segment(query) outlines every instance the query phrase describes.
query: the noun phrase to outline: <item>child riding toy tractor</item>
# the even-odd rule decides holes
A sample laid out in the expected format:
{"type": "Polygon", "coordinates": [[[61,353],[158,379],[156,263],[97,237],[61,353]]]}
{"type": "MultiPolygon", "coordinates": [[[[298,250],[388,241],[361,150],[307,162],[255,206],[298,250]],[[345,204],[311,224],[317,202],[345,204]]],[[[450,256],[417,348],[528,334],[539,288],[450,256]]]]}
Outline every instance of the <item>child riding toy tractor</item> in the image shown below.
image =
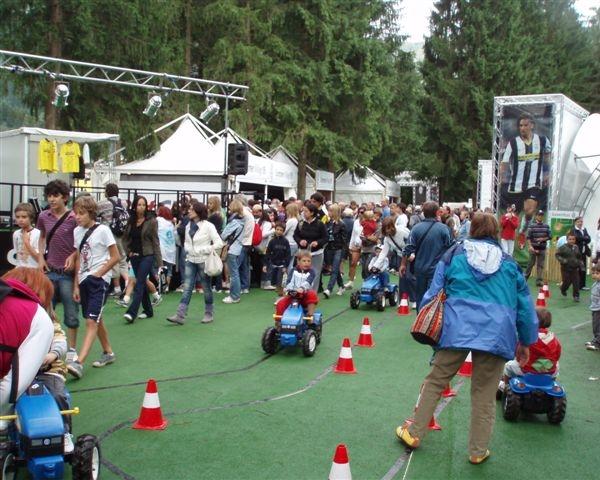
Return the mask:
{"type": "Polygon", "coordinates": [[[370,305],[374,303],[378,311],[384,311],[386,306],[386,300],[392,306],[396,306],[399,302],[399,294],[398,285],[390,283],[384,284],[380,270],[372,268],[370,271],[370,276],[364,280],[360,289],[352,293],[350,297],[350,307],[357,310],[362,302],[370,305]]]}
{"type": "Polygon", "coordinates": [[[531,413],[546,414],[549,422],[553,424],[558,424],[562,422],[566,414],[567,399],[565,389],[550,375],[525,373],[524,375],[511,378],[502,393],[502,408],[504,418],[509,421],[517,421],[521,411],[531,413]]]}
{"type": "Polygon", "coordinates": [[[264,351],[269,354],[275,353],[279,346],[286,347],[301,345],[304,356],[313,356],[317,346],[320,343],[322,334],[322,313],[316,310],[312,316],[308,316],[307,313],[300,303],[296,290],[289,290],[287,294],[292,297],[292,301],[282,315],[274,314],[275,326],[269,327],[264,331],[261,344],[264,351]]]}
{"type": "Polygon", "coordinates": [[[72,479],[86,480],[99,478],[101,456],[99,442],[95,436],[86,434],[79,436],[72,452],[66,454],[64,445],[66,429],[62,416],[79,414],[79,408],[60,411],[54,398],[43,384],[33,383],[18,400],[15,407],[15,415],[7,415],[0,418],[4,421],[10,421],[7,439],[0,437],[0,477],[4,480],[12,480],[16,478],[19,467],[26,466],[32,479],[61,479],[64,475],[64,465],[66,461],[72,464],[72,479]]]}

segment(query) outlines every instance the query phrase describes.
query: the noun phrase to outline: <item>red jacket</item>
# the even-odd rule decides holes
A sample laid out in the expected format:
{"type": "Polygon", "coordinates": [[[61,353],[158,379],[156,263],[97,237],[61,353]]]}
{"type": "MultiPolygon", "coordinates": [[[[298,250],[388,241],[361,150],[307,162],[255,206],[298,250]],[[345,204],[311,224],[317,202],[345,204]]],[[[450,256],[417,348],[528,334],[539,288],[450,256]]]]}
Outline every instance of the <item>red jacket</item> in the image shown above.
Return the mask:
{"type": "Polygon", "coordinates": [[[561,352],[561,345],[559,341],[552,332],[545,328],[540,328],[538,334],[538,339],[536,343],[529,346],[530,354],[528,363],[522,368],[523,372],[532,373],[540,373],[553,374],[556,372],[557,364],[560,358],[561,352]]]}
{"type": "Polygon", "coordinates": [[[507,213],[501,217],[501,238],[505,240],[514,240],[516,235],[516,231],[519,225],[519,217],[513,214],[510,218],[507,213]]]}

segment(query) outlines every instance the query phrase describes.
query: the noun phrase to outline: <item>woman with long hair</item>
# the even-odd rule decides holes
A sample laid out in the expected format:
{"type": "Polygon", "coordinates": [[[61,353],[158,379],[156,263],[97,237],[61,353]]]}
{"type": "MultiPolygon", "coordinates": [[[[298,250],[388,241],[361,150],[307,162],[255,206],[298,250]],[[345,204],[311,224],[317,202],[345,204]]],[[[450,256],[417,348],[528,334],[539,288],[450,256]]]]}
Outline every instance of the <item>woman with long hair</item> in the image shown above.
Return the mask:
{"type": "Polygon", "coordinates": [[[208,219],[208,211],[205,204],[198,202],[193,202],[188,211],[189,222],[185,230],[185,241],[184,245],[186,256],[184,291],[175,314],[166,319],[172,323],[180,325],[184,324],[193,289],[198,276],[202,285],[205,304],[204,316],[200,323],[209,323],[213,321],[213,293],[211,287],[211,278],[205,272],[205,262],[213,250],[221,251],[223,243],[214,226],[208,219]]]}
{"type": "Polygon", "coordinates": [[[163,263],[158,232],[158,221],[148,210],[148,203],[146,198],[142,196],[136,196],[133,201],[129,221],[123,235],[123,247],[131,263],[136,279],[132,300],[124,316],[127,323],[133,323],[136,318],[151,318],[153,314],[153,309],[145,279],[152,275],[153,267],[162,268],[163,263]],[[143,313],[138,316],[140,304],[142,305],[143,313]]]}
{"type": "Polygon", "coordinates": [[[338,287],[337,295],[341,296],[344,292],[344,284],[340,269],[346,247],[346,231],[345,226],[341,218],[340,206],[337,204],[332,204],[328,210],[329,221],[326,226],[328,237],[328,242],[326,247],[326,251],[329,255],[332,269],[327,286],[323,292],[326,298],[329,298],[334,287],[337,281],[338,287]]]}
{"type": "Polygon", "coordinates": [[[312,287],[313,291],[318,291],[324,256],[324,247],[327,242],[327,232],[324,223],[316,218],[319,210],[314,204],[307,202],[302,210],[304,221],[299,224],[294,233],[294,238],[296,242],[301,249],[309,250],[312,258],[312,268],[315,272],[315,276],[312,287]]]}
{"type": "Polygon", "coordinates": [[[295,257],[298,250],[298,245],[293,237],[300,220],[300,211],[298,205],[294,200],[287,203],[285,208],[286,216],[284,236],[290,245],[291,257],[290,263],[287,270],[289,272],[293,271],[295,257]]]}
{"type": "Polygon", "coordinates": [[[243,250],[244,208],[243,204],[239,200],[235,199],[229,203],[229,208],[230,216],[226,226],[221,235],[222,239],[225,243],[227,251],[226,263],[229,269],[230,277],[230,284],[229,295],[223,299],[223,303],[230,304],[240,302],[241,287],[239,265],[239,258],[243,250]]]}
{"type": "Polygon", "coordinates": [[[365,205],[358,208],[352,231],[350,235],[349,250],[350,257],[349,260],[348,282],[344,285],[346,289],[350,289],[353,287],[356,274],[356,270],[361,257],[361,249],[362,243],[361,236],[362,230],[361,221],[366,209],[365,205]]]}

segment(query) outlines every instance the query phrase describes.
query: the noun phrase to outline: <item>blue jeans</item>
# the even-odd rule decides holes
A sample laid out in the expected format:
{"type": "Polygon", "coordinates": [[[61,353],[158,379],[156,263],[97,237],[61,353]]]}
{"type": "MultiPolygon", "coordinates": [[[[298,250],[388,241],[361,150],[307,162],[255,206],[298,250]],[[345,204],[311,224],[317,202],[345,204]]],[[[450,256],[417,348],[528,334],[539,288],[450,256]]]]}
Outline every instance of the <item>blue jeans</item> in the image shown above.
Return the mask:
{"type": "Polygon", "coordinates": [[[271,285],[277,287],[283,287],[282,283],[283,277],[283,269],[288,267],[286,266],[271,266],[271,270],[268,272],[270,280],[271,285]]]}
{"type": "Polygon", "coordinates": [[[297,244],[293,246],[290,246],[290,254],[291,252],[290,262],[288,266],[288,275],[289,273],[290,275],[293,270],[295,264],[296,256],[297,251],[298,253],[299,248],[297,244]]]}
{"type": "Polygon", "coordinates": [[[379,273],[379,279],[384,288],[387,288],[390,282],[389,281],[390,277],[389,276],[389,272],[387,271],[383,271],[379,273]]]}
{"type": "Polygon", "coordinates": [[[184,290],[179,305],[189,305],[193,291],[195,287],[197,279],[199,278],[201,284],[204,292],[205,310],[212,312],[213,300],[213,295],[211,287],[211,277],[210,277],[204,273],[204,263],[199,264],[190,262],[186,262],[185,269],[185,273],[184,290]]]}
{"type": "Polygon", "coordinates": [[[240,281],[241,289],[246,290],[250,289],[250,255],[249,255],[251,248],[250,246],[244,246],[239,256],[238,261],[238,270],[240,281]]]}
{"type": "Polygon", "coordinates": [[[48,272],[47,276],[54,286],[53,308],[59,301],[63,304],[64,314],[64,322],[67,327],[73,329],[79,328],[78,305],[73,299],[73,288],[74,280],[72,275],[68,274],[61,274],[54,272],[48,272]]]}
{"type": "Polygon", "coordinates": [[[227,264],[229,269],[230,281],[230,291],[229,296],[237,301],[240,297],[241,289],[240,278],[239,259],[240,255],[227,254],[227,264]]]}
{"type": "Polygon", "coordinates": [[[130,260],[136,279],[136,283],[134,288],[132,301],[127,310],[127,312],[134,320],[137,316],[138,312],[141,303],[144,313],[149,317],[153,317],[153,309],[146,284],[146,280],[152,273],[154,262],[154,255],[148,255],[146,256],[133,256],[130,260]]]}
{"type": "Polygon", "coordinates": [[[416,298],[417,308],[420,309],[421,305],[420,305],[424,295],[427,291],[432,281],[433,276],[428,276],[425,274],[419,273],[415,275],[416,279],[416,298]]]}
{"type": "Polygon", "coordinates": [[[344,286],[343,279],[340,272],[340,266],[343,259],[343,249],[337,250],[329,250],[332,268],[331,273],[327,287],[327,290],[331,291],[337,281],[338,286],[341,288],[344,286]]]}

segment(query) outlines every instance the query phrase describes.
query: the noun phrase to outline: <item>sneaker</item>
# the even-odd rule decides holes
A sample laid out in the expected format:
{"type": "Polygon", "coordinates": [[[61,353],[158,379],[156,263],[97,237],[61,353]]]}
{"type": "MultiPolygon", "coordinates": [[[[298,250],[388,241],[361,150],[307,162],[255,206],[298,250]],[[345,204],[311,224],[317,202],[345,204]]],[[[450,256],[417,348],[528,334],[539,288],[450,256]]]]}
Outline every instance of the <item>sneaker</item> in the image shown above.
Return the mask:
{"type": "Polygon", "coordinates": [[[68,364],[67,363],[67,368],[68,372],[76,378],[81,379],[83,375],[83,371],[84,367],[79,361],[75,361],[68,364]]]}
{"type": "Polygon", "coordinates": [[[345,288],[343,287],[339,287],[338,292],[337,290],[336,295],[341,296],[345,293],[345,288]]]}
{"type": "Polygon", "coordinates": [[[595,344],[591,343],[593,344],[586,345],[586,349],[592,351],[599,351],[600,349],[600,347],[595,344]]]}
{"type": "Polygon", "coordinates": [[[205,324],[213,322],[213,314],[211,313],[205,313],[203,318],[201,321],[202,324],[205,324]]]}
{"type": "Polygon", "coordinates": [[[124,307],[122,308],[127,308],[129,305],[130,304],[126,301],[122,299],[117,299],[119,300],[115,300],[115,303],[119,306],[124,307]]]}
{"type": "Polygon", "coordinates": [[[397,427],[396,432],[397,438],[408,447],[412,449],[418,448],[420,444],[420,440],[416,437],[413,437],[409,432],[407,426],[404,425],[397,427]]]}
{"type": "Polygon", "coordinates": [[[65,362],[67,363],[71,363],[77,360],[78,358],[78,356],[75,348],[69,348],[67,352],[65,362]]]}
{"type": "Polygon", "coordinates": [[[185,323],[185,319],[176,314],[167,317],[167,321],[178,325],[182,325],[185,323]]]}
{"type": "Polygon", "coordinates": [[[248,294],[250,293],[249,289],[242,289],[241,292],[241,294],[248,294]]]}
{"type": "Polygon", "coordinates": [[[64,436],[64,454],[69,454],[73,452],[74,451],[73,436],[73,435],[69,433],[65,433],[64,436]]]}
{"type": "Polygon", "coordinates": [[[276,287],[272,285],[266,285],[262,288],[265,290],[267,290],[271,291],[276,289],[276,287]]]}
{"type": "Polygon", "coordinates": [[[116,358],[116,356],[113,351],[113,353],[108,353],[104,352],[100,357],[100,358],[92,363],[92,367],[100,368],[105,366],[114,362],[116,358]]]}
{"type": "Polygon", "coordinates": [[[347,282],[344,286],[344,288],[348,289],[352,289],[354,284],[354,282],[350,280],[350,281],[347,282]]]}
{"type": "Polygon", "coordinates": [[[156,306],[160,304],[163,300],[162,296],[158,295],[160,296],[154,297],[152,297],[151,301],[151,305],[154,306],[156,306]]]}
{"type": "Polygon", "coordinates": [[[120,297],[122,293],[122,290],[120,289],[113,289],[108,295],[108,296],[113,297],[120,297]]]}
{"type": "Polygon", "coordinates": [[[179,293],[183,293],[184,291],[183,285],[182,285],[178,287],[175,291],[179,293]]]}
{"type": "Polygon", "coordinates": [[[123,316],[127,323],[130,324],[134,322],[133,316],[131,314],[127,313],[126,312],[123,316]]]}
{"type": "Polygon", "coordinates": [[[566,297],[567,296],[567,292],[562,290],[561,288],[560,292],[563,297],[566,297]]]}
{"type": "Polygon", "coordinates": [[[415,302],[411,302],[410,305],[411,309],[416,310],[417,308],[417,303],[415,302]]]}
{"type": "Polygon", "coordinates": [[[323,289],[323,294],[328,300],[330,297],[331,293],[329,289],[325,289],[324,291],[323,289]]]}
{"type": "Polygon", "coordinates": [[[228,296],[222,299],[223,303],[229,304],[238,303],[240,302],[240,299],[235,299],[230,296],[228,296]]]}
{"type": "Polygon", "coordinates": [[[588,291],[591,289],[588,287],[581,287],[580,290],[584,291],[588,291]]]}
{"type": "Polygon", "coordinates": [[[151,318],[152,316],[147,314],[143,312],[139,314],[138,314],[137,318],[140,319],[144,319],[151,318]]]}
{"type": "Polygon", "coordinates": [[[488,459],[490,455],[490,451],[486,449],[486,452],[481,456],[473,456],[473,455],[469,457],[469,461],[470,463],[475,465],[480,464],[484,462],[488,459]]]}

